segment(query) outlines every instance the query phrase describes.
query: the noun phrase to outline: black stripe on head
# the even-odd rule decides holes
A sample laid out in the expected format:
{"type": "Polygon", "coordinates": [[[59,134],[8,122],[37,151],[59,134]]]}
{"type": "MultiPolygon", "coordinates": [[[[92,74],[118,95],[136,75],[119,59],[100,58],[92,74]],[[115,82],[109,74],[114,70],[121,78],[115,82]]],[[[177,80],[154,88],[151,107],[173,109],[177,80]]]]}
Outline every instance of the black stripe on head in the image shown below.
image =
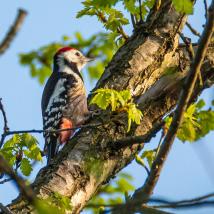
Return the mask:
{"type": "Polygon", "coordinates": [[[77,64],[76,63],[70,62],[65,58],[64,57],[64,62],[66,66],[67,66],[75,73],[80,77],[83,82],[83,79],[81,75],[79,69],[78,71],[77,64]]]}

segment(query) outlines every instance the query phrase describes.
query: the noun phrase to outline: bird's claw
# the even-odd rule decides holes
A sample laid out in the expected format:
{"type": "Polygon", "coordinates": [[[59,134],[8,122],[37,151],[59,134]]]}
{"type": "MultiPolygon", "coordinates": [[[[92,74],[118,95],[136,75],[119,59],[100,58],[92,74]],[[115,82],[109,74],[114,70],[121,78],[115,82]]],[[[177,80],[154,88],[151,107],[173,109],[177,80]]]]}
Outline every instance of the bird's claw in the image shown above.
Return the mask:
{"type": "Polygon", "coordinates": [[[100,109],[98,109],[94,111],[89,112],[91,113],[91,116],[92,118],[96,116],[100,115],[102,110],[100,109]]]}

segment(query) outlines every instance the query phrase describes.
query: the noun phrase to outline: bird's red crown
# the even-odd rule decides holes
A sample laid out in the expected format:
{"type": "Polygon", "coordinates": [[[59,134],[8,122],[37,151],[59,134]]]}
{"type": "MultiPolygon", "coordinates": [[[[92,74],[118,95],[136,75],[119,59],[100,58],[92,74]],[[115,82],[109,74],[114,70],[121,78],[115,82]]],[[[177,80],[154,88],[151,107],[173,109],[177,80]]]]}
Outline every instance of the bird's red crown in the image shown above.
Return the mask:
{"type": "Polygon", "coordinates": [[[75,50],[75,48],[67,46],[67,47],[60,48],[59,51],[58,49],[55,55],[58,55],[67,51],[74,50],[75,50]]]}

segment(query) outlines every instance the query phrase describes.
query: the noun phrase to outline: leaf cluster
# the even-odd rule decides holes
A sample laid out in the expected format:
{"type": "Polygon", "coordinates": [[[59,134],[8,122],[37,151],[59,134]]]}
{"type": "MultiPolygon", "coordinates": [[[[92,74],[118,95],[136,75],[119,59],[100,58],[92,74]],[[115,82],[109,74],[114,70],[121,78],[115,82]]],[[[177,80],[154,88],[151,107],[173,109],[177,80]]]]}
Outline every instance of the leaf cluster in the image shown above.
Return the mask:
{"type": "Polygon", "coordinates": [[[42,161],[42,158],[40,149],[38,146],[38,142],[35,137],[27,133],[23,134],[17,134],[13,135],[13,137],[6,141],[6,142],[0,150],[0,152],[8,162],[15,170],[16,171],[20,168],[22,174],[26,176],[29,176],[33,170],[32,165],[32,161],[42,161]]]}
{"type": "Polygon", "coordinates": [[[136,105],[133,101],[130,91],[128,90],[117,91],[113,89],[102,89],[102,88],[97,90],[93,93],[95,94],[90,102],[90,104],[95,104],[100,108],[104,110],[110,107],[112,111],[120,112],[122,111],[127,112],[128,118],[128,127],[127,132],[129,132],[131,127],[131,123],[133,122],[137,124],[140,124],[141,119],[143,115],[142,116],[142,112],[138,109],[136,105]]]}
{"type": "MultiPolygon", "coordinates": [[[[162,0],[143,0],[140,6],[138,0],[111,0],[107,1],[99,0],[86,0],[82,2],[84,8],[78,12],[76,17],[79,18],[85,16],[96,16],[101,23],[103,23],[104,27],[115,35],[115,39],[118,37],[123,38],[122,27],[130,23],[125,12],[126,11],[131,14],[134,18],[136,24],[138,24],[141,18],[144,20],[148,14],[151,9],[158,10],[160,7],[162,0]],[[123,6],[123,12],[117,9],[121,6],[121,2],[123,6]]],[[[172,0],[173,4],[177,11],[182,13],[191,14],[193,13],[193,0],[172,0]]]]}
{"type": "MultiPolygon", "coordinates": [[[[214,111],[210,108],[206,110],[202,109],[205,107],[205,103],[203,99],[201,99],[195,104],[190,105],[184,115],[184,118],[180,127],[177,134],[178,139],[182,141],[183,142],[187,141],[192,142],[196,141],[203,137],[210,132],[214,130],[214,111]]],[[[167,129],[170,126],[172,119],[171,117],[167,117],[165,120],[167,129]]]]}
{"type": "Polygon", "coordinates": [[[126,34],[123,29],[123,27],[130,24],[130,22],[128,18],[126,12],[130,13],[133,17],[135,24],[137,24],[140,20],[140,18],[145,19],[145,18],[149,11],[153,6],[155,2],[155,0],[144,0],[140,6],[138,0],[112,0],[108,1],[96,0],[86,0],[82,2],[82,3],[84,7],[81,11],[78,12],[76,17],[79,18],[85,16],[96,16],[101,23],[102,23],[106,30],[110,31],[110,34],[114,39],[119,41],[120,45],[124,43],[128,36],[126,34]],[[123,11],[122,11],[118,9],[121,5],[122,4],[123,6],[123,11]],[[140,12],[141,10],[141,14],[140,16],[140,12]]]}

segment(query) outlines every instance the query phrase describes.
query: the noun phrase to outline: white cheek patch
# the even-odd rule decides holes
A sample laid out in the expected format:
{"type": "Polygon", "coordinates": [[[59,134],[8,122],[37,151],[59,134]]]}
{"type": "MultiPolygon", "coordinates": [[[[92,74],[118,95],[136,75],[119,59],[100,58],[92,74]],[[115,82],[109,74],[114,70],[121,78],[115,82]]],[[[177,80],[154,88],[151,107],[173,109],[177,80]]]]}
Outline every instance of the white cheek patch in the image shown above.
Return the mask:
{"type": "Polygon", "coordinates": [[[81,71],[85,65],[87,63],[82,63],[82,60],[80,59],[83,55],[82,53],[78,51],[79,55],[80,53],[80,56],[76,56],[75,54],[77,51],[78,50],[73,50],[69,51],[65,53],[64,52],[64,57],[69,61],[76,63],[78,70],[81,71]]]}

